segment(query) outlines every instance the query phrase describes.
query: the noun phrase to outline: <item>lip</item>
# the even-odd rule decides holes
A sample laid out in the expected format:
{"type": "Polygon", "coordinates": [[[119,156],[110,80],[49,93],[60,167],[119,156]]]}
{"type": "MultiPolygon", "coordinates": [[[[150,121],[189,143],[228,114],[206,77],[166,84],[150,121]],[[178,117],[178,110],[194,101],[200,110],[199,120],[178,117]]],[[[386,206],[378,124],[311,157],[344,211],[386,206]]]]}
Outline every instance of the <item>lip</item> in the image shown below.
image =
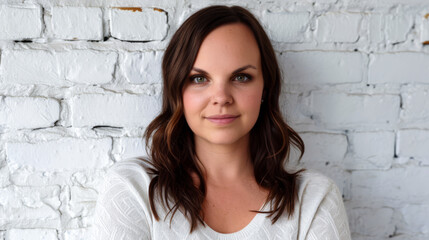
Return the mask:
{"type": "Polygon", "coordinates": [[[211,122],[218,124],[227,124],[233,122],[233,121],[240,116],[236,115],[232,115],[227,114],[223,115],[213,115],[205,118],[211,122]]]}

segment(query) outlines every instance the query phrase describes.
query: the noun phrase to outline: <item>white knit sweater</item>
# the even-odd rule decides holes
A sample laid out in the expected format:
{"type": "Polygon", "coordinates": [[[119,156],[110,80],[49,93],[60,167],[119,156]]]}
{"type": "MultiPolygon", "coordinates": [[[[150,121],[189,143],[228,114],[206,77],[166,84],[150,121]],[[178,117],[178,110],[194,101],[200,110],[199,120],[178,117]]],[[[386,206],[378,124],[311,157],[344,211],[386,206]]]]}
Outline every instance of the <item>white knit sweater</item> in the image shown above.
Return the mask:
{"type": "MultiPolygon", "coordinates": [[[[347,217],[339,190],[332,180],[318,173],[308,170],[302,173],[299,183],[299,200],[296,205],[293,217],[288,219],[286,215],[281,216],[275,224],[271,224],[271,220],[262,213],[258,213],[248,225],[238,232],[227,234],[218,233],[206,225],[206,227],[199,224],[197,229],[190,235],[190,224],[181,212],[177,211],[170,226],[170,215],[163,221],[165,214],[162,207],[157,207],[161,217],[160,221],[155,220],[150,210],[148,195],[148,186],[150,182],[150,178],[144,169],[141,160],[135,159],[130,159],[116,163],[109,169],[97,203],[92,231],[94,239],[101,240],[113,239],[117,240],[128,239],[132,240],[147,239],[199,239],[223,239],[227,240],[240,239],[265,239],[332,240],[340,239],[345,240],[351,239],[349,229],[347,217]]],[[[263,210],[267,210],[271,207],[267,204],[263,210]]]]}

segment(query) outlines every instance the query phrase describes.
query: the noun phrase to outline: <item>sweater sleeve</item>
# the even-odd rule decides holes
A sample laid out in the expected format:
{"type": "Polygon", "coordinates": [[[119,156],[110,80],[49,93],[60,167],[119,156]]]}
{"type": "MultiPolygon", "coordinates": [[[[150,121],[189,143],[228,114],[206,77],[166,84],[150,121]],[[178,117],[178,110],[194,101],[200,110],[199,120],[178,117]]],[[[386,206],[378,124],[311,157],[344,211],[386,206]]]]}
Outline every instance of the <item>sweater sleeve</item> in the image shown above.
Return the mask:
{"type": "MultiPolygon", "coordinates": [[[[98,240],[116,239],[114,240],[133,239],[143,240],[151,239],[151,221],[149,209],[147,202],[147,193],[144,186],[141,186],[141,180],[146,183],[147,179],[139,178],[138,173],[128,170],[122,163],[121,167],[116,166],[108,171],[103,185],[100,192],[94,214],[92,231],[93,239],[98,240]],[[136,188],[135,184],[138,182],[134,180],[140,180],[136,188]]],[[[133,165],[128,164],[128,168],[133,165]]]]}
{"type": "Polygon", "coordinates": [[[349,240],[351,239],[347,216],[339,189],[332,181],[327,189],[326,193],[316,211],[307,233],[305,240],[349,240]]]}

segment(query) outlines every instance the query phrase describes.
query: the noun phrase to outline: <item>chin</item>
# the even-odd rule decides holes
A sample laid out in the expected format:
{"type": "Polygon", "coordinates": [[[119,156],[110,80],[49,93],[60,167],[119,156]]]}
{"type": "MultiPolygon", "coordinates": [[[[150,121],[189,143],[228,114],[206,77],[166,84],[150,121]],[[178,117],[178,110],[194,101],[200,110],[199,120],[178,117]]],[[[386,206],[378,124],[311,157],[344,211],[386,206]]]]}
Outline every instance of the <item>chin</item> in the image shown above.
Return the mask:
{"type": "Polygon", "coordinates": [[[234,144],[240,141],[241,140],[245,140],[245,137],[248,135],[233,136],[232,134],[228,134],[227,133],[223,134],[218,134],[217,133],[215,137],[213,133],[211,136],[204,138],[203,136],[203,139],[207,142],[211,144],[224,145],[229,145],[234,144]]]}

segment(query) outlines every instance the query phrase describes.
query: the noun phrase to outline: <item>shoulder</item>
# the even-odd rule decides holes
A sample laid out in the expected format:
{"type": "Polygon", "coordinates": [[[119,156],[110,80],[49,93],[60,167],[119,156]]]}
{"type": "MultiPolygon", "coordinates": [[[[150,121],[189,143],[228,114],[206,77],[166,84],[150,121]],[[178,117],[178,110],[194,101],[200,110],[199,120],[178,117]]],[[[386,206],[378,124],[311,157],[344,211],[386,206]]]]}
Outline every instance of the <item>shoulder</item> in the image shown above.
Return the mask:
{"type": "Polygon", "coordinates": [[[138,158],[130,158],[114,163],[107,171],[104,180],[104,192],[107,189],[115,190],[123,192],[126,188],[129,193],[135,194],[141,199],[147,199],[149,186],[151,181],[151,177],[146,170],[147,163],[145,163],[142,159],[138,158]],[[122,186],[121,188],[114,186],[122,186]]]}
{"type": "Polygon", "coordinates": [[[124,181],[132,183],[138,182],[143,183],[150,182],[150,177],[146,170],[148,164],[143,161],[145,160],[138,158],[129,158],[115,163],[108,169],[106,173],[107,177],[114,177],[119,178],[124,181]]]}
{"type": "Polygon", "coordinates": [[[144,163],[142,160],[134,159],[127,159],[113,164],[107,171],[101,188],[98,197],[94,215],[94,223],[93,234],[96,239],[107,239],[114,235],[116,239],[150,239],[152,228],[152,216],[150,210],[150,206],[147,192],[150,181],[149,177],[145,170],[144,163]]]}
{"type": "Polygon", "coordinates": [[[320,236],[316,239],[350,239],[350,235],[347,217],[341,193],[333,180],[326,176],[314,170],[306,170],[300,174],[298,184],[298,214],[300,229],[299,237],[312,236],[320,236]]]}
{"type": "Polygon", "coordinates": [[[138,157],[134,158],[131,158],[125,159],[121,161],[115,162],[108,170],[108,172],[112,172],[116,173],[121,174],[132,172],[136,173],[145,172],[145,168],[148,164],[141,158],[136,158],[138,157]]]}
{"type": "Polygon", "coordinates": [[[332,179],[317,171],[313,170],[306,170],[299,174],[298,181],[298,193],[299,199],[307,198],[308,199],[318,200],[322,200],[327,194],[338,189],[335,183],[332,179]]]}

